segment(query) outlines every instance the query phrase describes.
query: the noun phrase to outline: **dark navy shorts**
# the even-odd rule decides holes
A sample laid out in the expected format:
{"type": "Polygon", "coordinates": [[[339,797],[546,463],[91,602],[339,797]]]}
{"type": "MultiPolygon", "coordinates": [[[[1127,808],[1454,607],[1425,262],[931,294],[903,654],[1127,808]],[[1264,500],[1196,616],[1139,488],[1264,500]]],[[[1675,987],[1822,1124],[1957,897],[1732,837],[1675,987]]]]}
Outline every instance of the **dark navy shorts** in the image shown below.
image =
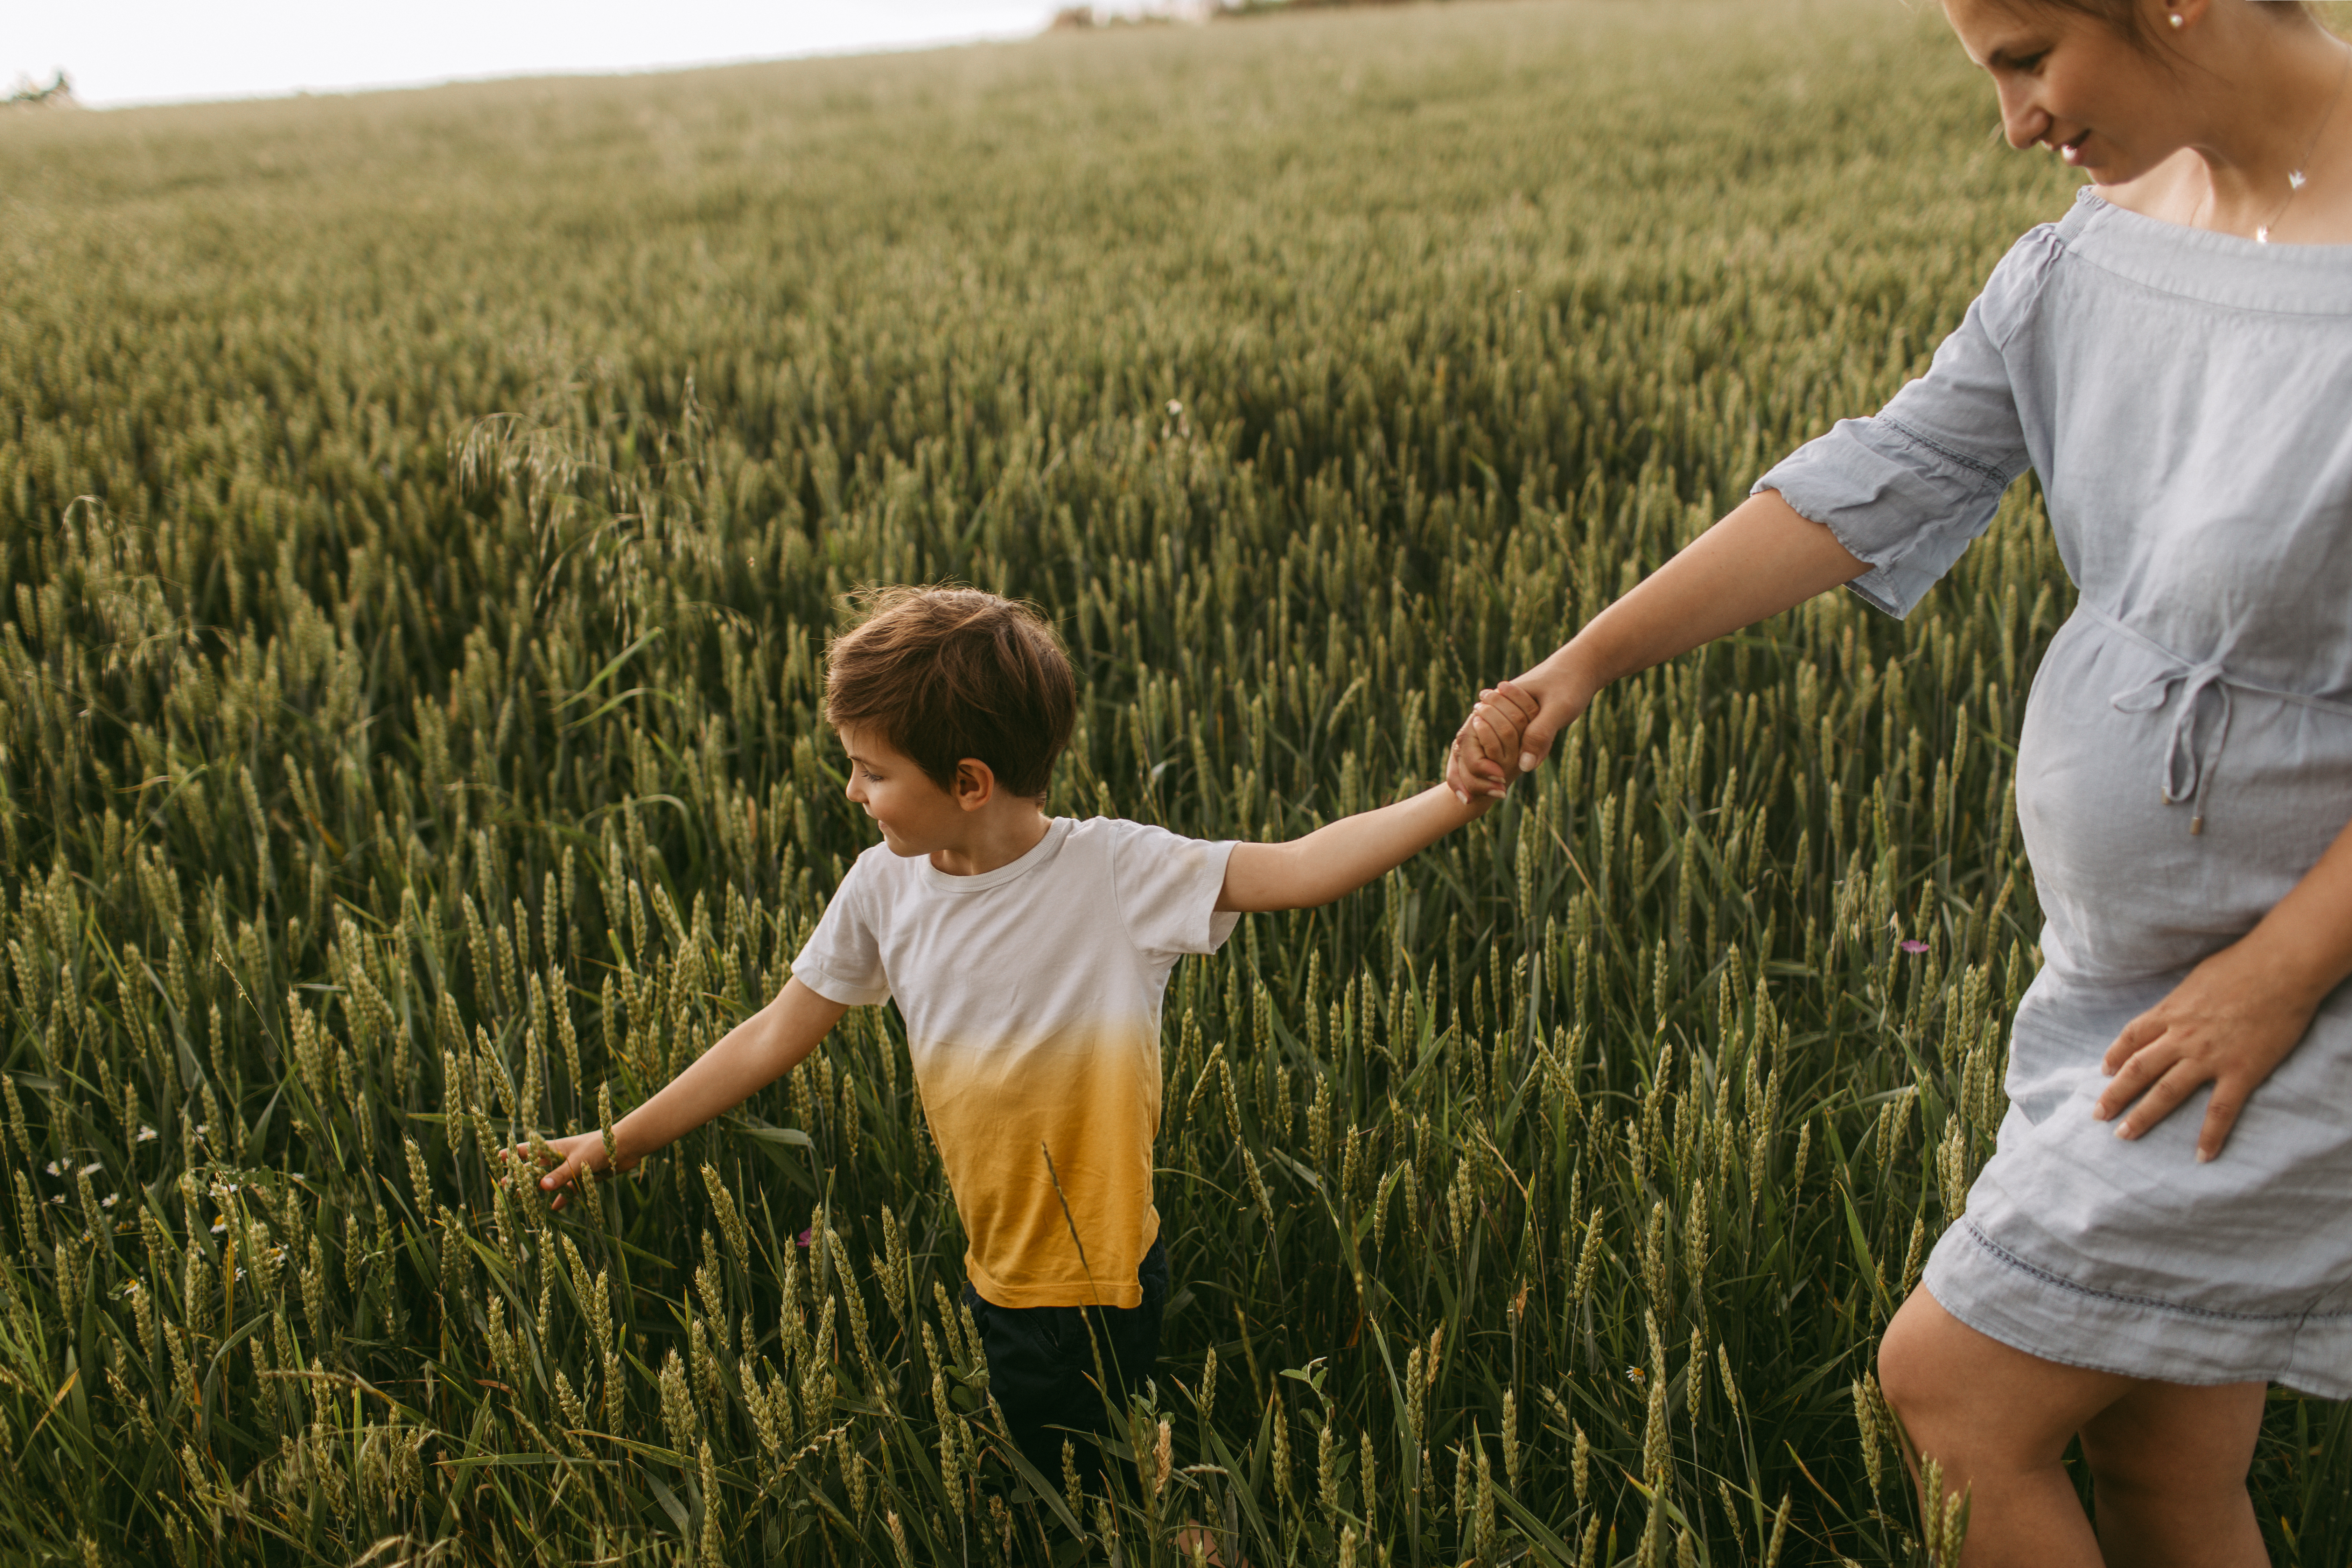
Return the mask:
{"type": "Polygon", "coordinates": [[[1081,1477],[1094,1482],[1103,1470],[1100,1449],[1087,1436],[1109,1432],[1105,1388],[1097,1377],[1097,1364],[1109,1384],[1108,1410],[1124,1412],[1129,1395],[1153,1375],[1171,1280],[1164,1244],[1156,1238],[1138,1269],[1142,1302],[1131,1309],[1061,1307],[1006,1308],[989,1303],[967,1283],[962,1297],[980,1331],[989,1372],[989,1386],[1018,1447],[1048,1485],[1058,1489],[1063,1480],[1063,1444],[1072,1442],[1081,1477]]]}

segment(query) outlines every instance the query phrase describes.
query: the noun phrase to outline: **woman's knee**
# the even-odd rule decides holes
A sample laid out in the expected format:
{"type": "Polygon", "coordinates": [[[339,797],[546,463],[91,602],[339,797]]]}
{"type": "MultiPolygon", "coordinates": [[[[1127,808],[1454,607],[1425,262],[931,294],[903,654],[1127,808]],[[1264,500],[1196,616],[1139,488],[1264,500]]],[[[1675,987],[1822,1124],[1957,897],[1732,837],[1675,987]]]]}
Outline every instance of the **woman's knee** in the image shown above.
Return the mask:
{"type": "Polygon", "coordinates": [[[1942,1313],[1924,1293],[1916,1293],[1897,1310],[1882,1338],[1877,1357],[1877,1380],[1888,1404],[1909,1428],[1917,1426],[1955,1398],[1954,1360],[1943,1332],[1942,1313]]]}
{"type": "Polygon", "coordinates": [[[1924,1290],[1914,1293],[1895,1313],[1882,1340],[1878,1360],[1881,1388],[1916,1451],[1952,1460],[1968,1454],[1970,1465],[2032,1466],[2055,1462],[2076,1428],[2125,1390],[2129,1380],[2043,1360],[2002,1343],[1959,1321],[1924,1290]]]}

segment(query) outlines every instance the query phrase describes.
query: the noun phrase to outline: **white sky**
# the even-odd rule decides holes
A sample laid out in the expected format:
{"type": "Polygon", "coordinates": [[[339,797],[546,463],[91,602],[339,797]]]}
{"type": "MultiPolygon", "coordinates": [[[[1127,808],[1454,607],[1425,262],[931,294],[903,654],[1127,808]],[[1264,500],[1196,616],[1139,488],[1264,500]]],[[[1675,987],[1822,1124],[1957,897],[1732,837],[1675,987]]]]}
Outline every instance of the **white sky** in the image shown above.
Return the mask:
{"type": "Polygon", "coordinates": [[[62,67],[82,102],[95,106],[413,85],[462,79],[564,72],[603,72],[1020,37],[1041,29],[1057,0],[0,0],[0,93],[21,74],[45,84],[62,67]]]}

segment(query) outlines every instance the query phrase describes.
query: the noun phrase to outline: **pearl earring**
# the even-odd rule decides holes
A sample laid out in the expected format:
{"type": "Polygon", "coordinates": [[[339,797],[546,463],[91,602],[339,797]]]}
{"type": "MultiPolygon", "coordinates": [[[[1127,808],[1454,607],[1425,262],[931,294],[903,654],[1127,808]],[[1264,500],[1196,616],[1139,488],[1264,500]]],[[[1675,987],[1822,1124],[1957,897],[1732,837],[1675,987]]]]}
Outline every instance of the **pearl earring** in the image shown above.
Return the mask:
{"type": "Polygon", "coordinates": [[[2168,13],[2168,18],[2169,26],[2177,31],[2185,26],[2185,18],[2178,12],[2168,13]]]}

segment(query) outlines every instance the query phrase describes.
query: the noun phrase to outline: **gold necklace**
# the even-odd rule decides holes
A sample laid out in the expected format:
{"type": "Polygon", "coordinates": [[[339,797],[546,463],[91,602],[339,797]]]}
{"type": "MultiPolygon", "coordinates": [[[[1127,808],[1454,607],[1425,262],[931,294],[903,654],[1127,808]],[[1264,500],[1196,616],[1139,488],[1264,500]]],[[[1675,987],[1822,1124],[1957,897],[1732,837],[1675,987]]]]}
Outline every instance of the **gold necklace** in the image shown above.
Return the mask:
{"type": "Polygon", "coordinates": [[[2345,62],[2329,105],[2304,153],[2288,174],[2289,192],[2267,221],[2256,226],[2256,243],[2268,244],[2273,227],[2288,209],[2295,196],[2307,183],[2307,166],[2344,95],[2347,79],[2352,78],[2352,45],[2341,45],[2345,62]]]}

